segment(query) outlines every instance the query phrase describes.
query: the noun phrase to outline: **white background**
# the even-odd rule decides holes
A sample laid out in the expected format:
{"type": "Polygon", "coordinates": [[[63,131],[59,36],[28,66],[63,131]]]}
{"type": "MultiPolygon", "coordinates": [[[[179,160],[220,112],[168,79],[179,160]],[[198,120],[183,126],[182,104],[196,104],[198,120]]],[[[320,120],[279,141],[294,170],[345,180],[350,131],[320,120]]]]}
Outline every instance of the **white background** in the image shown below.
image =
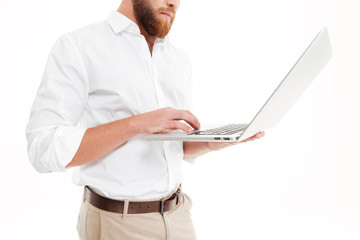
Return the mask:
{"type": "MultiPolygon", "coordinates": [[[[278,240],[327,239],[360,239],[360,155],[359,151],[360,117],[359,105],[360,75],[360,4],[358,0],[221,0],[183,0],[170,36],[171,41],[186,50],[192,58],[194,69],[194,114],[203,122],[248,122],[269,96],[316,34],[324,26],[328,27],[334,51],[333,59],[278,126],[266,132],[266,137],[261,140],[239,145],[198,158],[195,164],[184,164],[184,189],[193,199],[192,215],[199,240],[246,239],[274,239],[278,240]]],[[[25,131],[30,111],[50,49],[57,38],[64,33],[98,21],[105,20],[110,11],[117,9],[121,1],[109,0],[18,1],[0,0],[0,32],[1,125],[0,224],[2,239],[77,239],[76,224],[83,188],[71,184],[71,171],[64,173],[39,174],[31,167],[27,157],[25,131]]]]}

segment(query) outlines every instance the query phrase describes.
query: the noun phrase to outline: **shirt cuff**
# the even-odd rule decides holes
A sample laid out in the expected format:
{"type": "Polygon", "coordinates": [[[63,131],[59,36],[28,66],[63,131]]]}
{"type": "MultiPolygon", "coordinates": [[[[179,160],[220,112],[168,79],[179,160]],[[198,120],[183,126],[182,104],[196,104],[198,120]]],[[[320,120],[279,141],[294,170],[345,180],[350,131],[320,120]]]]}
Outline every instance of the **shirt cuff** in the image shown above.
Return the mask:
{"type": "Polygon", "coordinates": [[[54,147],[55,147],[54,152],[56,161],[54,161],[54,170],[58,172],[66,172],[66,166],[71,162],[77,151],[80,145],[87,128],[80,127],[66,126],[59,126],[56,132],[54,147]]]}
{"type": "Polygon", "coordinates": [[[87,128],[74,126],[62,126],[62,125],[55,128],[44,128],[36,130],[32,133],[28,132],[30,142],[29,147],[29,155],[30,161],[33,166],[37,171],[42,173],[49,172],[65,172],[67,164],[71,162],[77,151],[80,145],[87,128]],[[32,138],[33,133],[37,135],[36,137],[32,138]]]}

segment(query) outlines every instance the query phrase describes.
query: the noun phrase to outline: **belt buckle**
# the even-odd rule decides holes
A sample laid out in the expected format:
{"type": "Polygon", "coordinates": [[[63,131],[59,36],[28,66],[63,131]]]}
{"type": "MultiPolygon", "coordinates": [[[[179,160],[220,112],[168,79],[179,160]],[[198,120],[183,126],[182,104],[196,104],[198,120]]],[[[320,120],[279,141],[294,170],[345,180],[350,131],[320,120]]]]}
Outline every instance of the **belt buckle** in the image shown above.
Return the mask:
{"type": "Polygon", "coordinates": [[[170,198],[164,199],[161,200],[160,212],[162,216],[164,213],[164,209],[165,201],[173,198],[174,194],[176,197],[176,205],[178,205],[180,201],[180,199],[182,195],[181,191],[181,187],[179,187],[179,188],[170,198]]]}
{"type": "Polygon", "coordinates": [[[175,192],[176,198],[177,196],[176,205],[178,205],[181,200],[182,194],[180,186],[179,189],[175,192]]]}

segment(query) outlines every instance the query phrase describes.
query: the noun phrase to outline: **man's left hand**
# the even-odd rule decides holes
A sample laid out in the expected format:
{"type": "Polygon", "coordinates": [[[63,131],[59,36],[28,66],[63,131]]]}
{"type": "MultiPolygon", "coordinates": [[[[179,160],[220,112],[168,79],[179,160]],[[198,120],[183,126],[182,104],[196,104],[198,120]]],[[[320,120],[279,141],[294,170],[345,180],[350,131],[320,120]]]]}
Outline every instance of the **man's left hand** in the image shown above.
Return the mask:
{"type": "Polygon", "coordinates": [[[220,150],[226,147],[239,144],[240,143],[242,143],[255,140],[264,137],[265,133],[263,130],[262,132],[260,132],[251,137],[241,141],[237,142],[206,142],[208,148],[213,151],[220,150]]]}

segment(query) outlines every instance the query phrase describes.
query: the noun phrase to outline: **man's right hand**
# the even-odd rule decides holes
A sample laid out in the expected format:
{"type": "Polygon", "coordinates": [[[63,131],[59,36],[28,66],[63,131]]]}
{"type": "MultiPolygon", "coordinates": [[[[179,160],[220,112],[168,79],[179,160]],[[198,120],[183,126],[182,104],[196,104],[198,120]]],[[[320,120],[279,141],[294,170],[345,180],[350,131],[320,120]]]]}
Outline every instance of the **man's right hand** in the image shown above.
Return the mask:
{"type": "Polygon", "coordinates": [[[171,108],[165,108],[137,115],[118,120],[87,129],[84,135],[81,143],[73,159],[66,167],[79,166],[90,162],[100,158],[117,148],[138,134],[149,134],[161,132],[172,129],[180,129],[188,132],[194,130],[192,128],[199,129],[200,125],[198,119],[190,112],[186,110],[178,110],[171,108]],[[182,120],[186,123],[180,121],[182,120]]]}
{"type": "Polygon", "coordinates": [[[179,110],[169,107],[149,112],[132,116],[130,118],[132,126],[138,130],[140,134],[149,134],[162,132],[168,130],[172,130],[179,129],[188,132],[200,129],[200,124],[198,120],[190,111],[186,110],[179,110]],[[186,122],[186,123],[180,121],[182,120],[186,122]]]}

